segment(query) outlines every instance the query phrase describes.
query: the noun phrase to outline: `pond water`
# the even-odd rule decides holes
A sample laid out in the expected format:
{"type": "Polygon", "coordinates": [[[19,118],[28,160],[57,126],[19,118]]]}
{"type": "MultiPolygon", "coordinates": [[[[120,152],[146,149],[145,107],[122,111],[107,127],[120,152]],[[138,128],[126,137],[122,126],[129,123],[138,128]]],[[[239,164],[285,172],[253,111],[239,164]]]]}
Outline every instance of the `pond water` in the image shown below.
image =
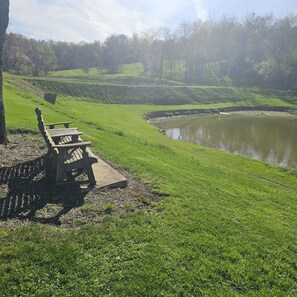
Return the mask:
{"type": "Polygon", "coordinates": [[[297,168],[297,117],[286,113],[253,111],[254,112],[237,112],[222,114],[201,115],[155,119],[154,124],[158,127],[166,132],[166,135],[176,140],[191,142],[199,145],[218,149],[224,151],[247,156],[251,158],[289,167],[293,168],[297,168]]]}

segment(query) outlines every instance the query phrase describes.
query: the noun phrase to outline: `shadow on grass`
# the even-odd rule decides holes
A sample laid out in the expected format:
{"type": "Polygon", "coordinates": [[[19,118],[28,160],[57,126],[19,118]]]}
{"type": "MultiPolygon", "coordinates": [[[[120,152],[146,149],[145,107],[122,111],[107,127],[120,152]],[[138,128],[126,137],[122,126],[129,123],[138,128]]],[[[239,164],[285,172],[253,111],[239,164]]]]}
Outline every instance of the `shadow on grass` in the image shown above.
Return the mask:
{"type": "Polygon", "coordinates": [[[50,161],[48,156],[45,155],[34,160],[18,164],[13,167],[6,167],[0,168],[0,220],[4,221],[12,218],[20,220],[25,220],[47,224],[61,225],[60,217],[74,208],[83,205],[84,198],[87,193],[80,186],[80,184],[72,184],[60,186],[55,186],[55,178],[50,169],[50,161]],[[48,208],[49,204],[52,207],[48,208]]]}

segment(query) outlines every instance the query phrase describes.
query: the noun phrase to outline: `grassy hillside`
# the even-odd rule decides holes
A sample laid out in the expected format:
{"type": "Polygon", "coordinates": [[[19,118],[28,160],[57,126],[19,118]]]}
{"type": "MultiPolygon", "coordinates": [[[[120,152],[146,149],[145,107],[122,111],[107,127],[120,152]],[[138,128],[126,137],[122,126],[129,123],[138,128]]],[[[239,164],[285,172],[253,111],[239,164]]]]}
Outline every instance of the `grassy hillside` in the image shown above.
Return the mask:
{"type": "MultiPolygon", "coordinates": [[[[120,71],[114,74],[108,73],[103,69],[97,68],[90,68],[86,71],[79,69],[75,69],[59,71],[53,71],[48,74],[49,77],[54,78],[68,78],[86,80],[95,80],[115,82],[119,82],[148,83],[161,83],[159,82],[170,84],[182,84],[185,80],[185,61],[178,61],[175,63],[174,72],[170,73],[170,66],[166,60],[163,66],[163,73],[161,81],[158,75],[149,72],[147,73],[143,73],[143,67],[141,63],[124,64],[120,67],[120,71]]],[[[228,77],[223,76],[219,74],[220,65],[225,62],[222,62],[212,63],[204,65],[199,76],[192,81],[193,84],[219,86],[232,86],[232,80],[228,77]]]]}
{"type": "MultiPolygon", "coordinates": [[[[59,91],[60,97],[55,107],[7,83],[4,88],[8,129],[36,130],[34,107],[41,106],[47,122],[68,119],[74,120],[76,125],[84,131],[84,139],[92,141],[93,149],[101,156],[132,172],[136,176],[153,187],[154,191],[166,197],[149,212],[141,211],[117,217],[108,214],[101,224],[90,224],[79,229],[63,229],[47,225],[35,224],[14,229],[0,228],[0,295],[7,296],[243,296],[293,296],[297,294],[297,265],[296,254],[297,250],[296,187],[297,171],[263,163],[239,156],[172,140],[159,133],[155,127],[148,124],[143,117],[145,113],[162,109],[174,109],[174,106],[102,104],[78,100],[68,96],[73,94],[77,97],[89,97],[91,101],[97,101],[94,94],[100,89],[100,85],[93,86],[78,84],[76,91],[81,93],[76,94],[59,91]]],[[[267,96],[237,97],[236,105],[271,105],[284,106],[288,104],[277,98],[270,100],[267,96]]],[[[204,108],[234,105],[234,102],[220,103],[212,105],[186,105],[181,108],[204,108]]],[[[39,85],[45,84],[57,91],[66,85],[41,80],[39,85]]]]}
{"type": "MultiPolygon", "coordinates": [[[[148,86],[136,85],[138,86],[124,84],[88,83],[79,81],[75,82],[57,80],[41,79],[29,79],[28,82],[30,82],[35,86],[46,92],[53,92],[63,96],[67,96],[81,98],[85,100],[101,103],[126,104],[152,104],[163,105],[202,104],[221,103],[228,102],[253,101],[256,95],[254,91],[242,88],[222,87],[166,86],[148,86]]],[[[258,97],[267,98],[267,94],[262,95],[257,94],[258,97]]]]}
{"type": "Polygon", "coordinates": [[[79,69],[64,70],[58,71],[53,71],[48,74],[48,78],[59,79],[64,79],[78,81],[76,80],[87,82],[101,82],[117,84],[142,84],[146,85],[147,84],[151,85],[158,84],[168,84],[179,85],[183,83],[176,81],[172,81],[165,79],[159,80],[161,79],[143,73],[143,66],[139,63],[135,63],[133,64],[125,64],[121,66],[119,72],[114,74],[108,73],[103,69],[97,68],[90,68],[86,71],[79,69]]]}
{"type": "Polygon", "coordinates": [[[107,73],[102,69],[93,68],[89,68],[88,72],[81,69],[62,70],[60,71],[53,71],[49,73],[49,77],[68,78],[91,79],[100,79],[100,80],[105,78],[108,79],[124,77],[139,77],[142,73],[143,69],[141,64],[139,63],[135,63],[133,64],[125,64],[120,68],[120,72],[115,74],[109,74],[107,73]]]}

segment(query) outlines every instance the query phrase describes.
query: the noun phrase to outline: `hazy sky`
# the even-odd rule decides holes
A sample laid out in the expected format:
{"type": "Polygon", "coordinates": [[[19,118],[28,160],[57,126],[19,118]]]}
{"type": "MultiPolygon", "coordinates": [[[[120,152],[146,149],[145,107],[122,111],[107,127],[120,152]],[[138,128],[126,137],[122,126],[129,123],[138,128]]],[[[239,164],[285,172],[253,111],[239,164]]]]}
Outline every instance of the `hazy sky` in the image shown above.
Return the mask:
{"type": "Polygon", "coordinates": [[[254,12],[258,14],[274,13],[277,17],[290,12],[297,13],[297,0],[10,0],[10,23],[8,31],[22,34],[26,36],[38,39],[47,39],[71,41],[77,42],[84,41],[104,40],[108,36],[114,33],[123,33],[129,35],[133,32],[139,32],[145,29],[166,26],[173,27],[183,22],[194,21],[198,19],[206,20],[210,16],[215,19],[219,18],[223,15],[234,16],[241,18],[249,12],[254,12]]]}

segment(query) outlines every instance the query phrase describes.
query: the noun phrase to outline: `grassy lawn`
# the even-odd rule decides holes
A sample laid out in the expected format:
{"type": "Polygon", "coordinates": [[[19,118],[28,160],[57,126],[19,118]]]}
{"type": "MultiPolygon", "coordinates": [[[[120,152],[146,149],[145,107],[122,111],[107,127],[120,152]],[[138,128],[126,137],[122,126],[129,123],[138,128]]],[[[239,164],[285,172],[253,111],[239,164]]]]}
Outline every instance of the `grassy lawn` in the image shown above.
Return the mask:
{"type": "Polygon", "coordinates": [[[117,78],[125,76],[125,77],[129,76],[130,77],[138,77],[143,72],[143,68],[141,64],[139,63],[136,63],[132,64],[125,64],[120,67],[120,69],[119,73],[114,74],[110,74],[106,73],[103,69],[91,68],[89,68],[89,72],[84,71],[81,69],[62,70],[60,71],[53,71],[49,73],[49,77],[70,78],[88,79],[92,79],[117,78]]]}
{"type": "Polygon", "coordinates": [[[110,160],[152,186],[155,192],[166,197],[151,210],[134,212],[120,216],[106,215],[102,224],[90,224],[78,229],[66,229],[38,224],[12,229],[0,228],[0,296],[242,296],[295,296],[297,292],[297,220],[296,216],[297,188],[297,171],[263,163],[239,156],[172,140],[163,135],[143,119],[143,114],[155,110],[181,108],[205,108],[236,105],[262,105],[289,106],[278,98],[269,100],[268,96],[258,95],[234,102],[218,102],[212,105],[195,105],[173,106],[103,104],[81,101],[73,97],[59,96],[55,107],[6,83],[4,89],[8,130],[37,130],[34,108],[40,106],[48,122],[70,118],[84,133],[84,139],[92,141],[93,148],[102,158],[110,160]]]}

